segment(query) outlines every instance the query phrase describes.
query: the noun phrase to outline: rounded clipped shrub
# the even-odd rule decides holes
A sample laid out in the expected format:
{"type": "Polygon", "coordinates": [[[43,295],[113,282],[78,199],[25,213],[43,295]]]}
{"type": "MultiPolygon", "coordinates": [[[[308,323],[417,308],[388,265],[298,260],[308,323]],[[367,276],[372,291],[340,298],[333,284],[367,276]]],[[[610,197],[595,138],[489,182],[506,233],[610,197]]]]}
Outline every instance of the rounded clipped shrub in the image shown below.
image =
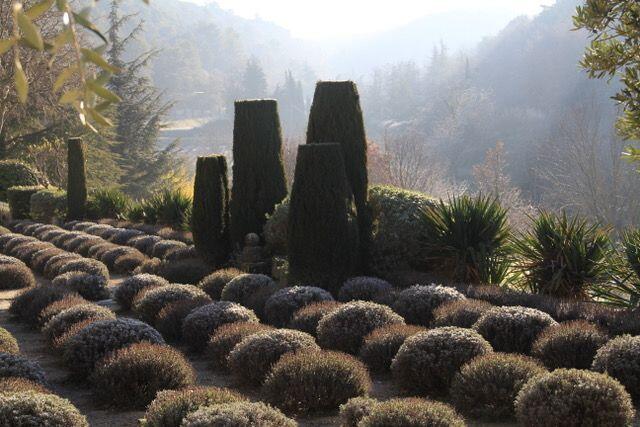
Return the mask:
{"type": "Polygon", "coordinates": [[[141,293],[134,299],[133,310],[140,316],[142,320],[150,324],[154,324],[158,313],[166,306],[172,302],[204,298],[209,298],[204,292],[195,286],[189,285],[171,284],[152,288],[141,293]]]}
{"type": "Polygon", "coordinates": [[[202,289],[214,300],[219,300],[223,289],[229,281],[242,274],[242,271],[234,268],[227,268],[225,269],[217,270],[203,278],[197,285],[198,287],[202,289]]]}
{"type": "Polygon", "coordinates": [[[241,274],[228,282],[223,289],[221,295],[221,300],[236,302],[244,306],[253,310],[259,317],[263,317],[265,304],[269,297],[278,290],[278,286],[276,282],[268,276],[261,274],[241,274]]]}
{"type": "Polygon", "coordinates": [[[74,272],[74,271],[87,273],[92,275],[104,277],[108,282],[110,276],[107,267],[101,262],[93,259],[85,258],[81,258],[70,261],[60,268],[59,273],[62,274],[69,272],[74,272]]]}
{"type": "Polygon", "coordinates": [[[101,254],[99,258],[101,262],[102,262],[111,270],[115,270],[115,263],[118,258],[126,255],[137,254],[143,257],[145,256],[133,248],[125,246],[117,246],[110,249],[101,254]]]}
{"type": "Polygon", "coordinates": [[[58,275],[52,282],[53,286],[61,287],[77,293],[88,300],[95,301],[108,298],[110,294],[107,287],[108,282],[103,275],[96,275],[79,271],[71,271],[66,273],[58,275]]]}
{"type": "Polygon", "coordinates": [[[258,319],[253,311],[238,304],[226,301],[217,301],[192,310],[190,314],[185,317],[182,327],[182,336],[184,341],[192,351],[202,351],[206,346],[213,332],[218,328],[224,324],[238,322],[253,322],[258,323],[258,319]]]}
{"type": "Polygon", "coordinates": [[[103,243],[99,243],[95,244],[88,249],[87,254],[89,257],[100,260],[104,254],[112,250],[121,247],[109,242],[104,241],[103,243]]]}
{"type": "Polygon", "coordinates": [[[225,324],[216,329],[212,334],[208,343],[207,350],[207,358],[214,369],[225,370],[228,368],[227,361],[228,356],[235,346],[248,336],[258,333],[268,331],[273,329],[271,326],[253,322],[236,322],[225,324]]]}
{"type": "Polygon", "coordinates": [[[134,237],[140,236],[144,234],[143,232],[138,230],[132,229],[121,228],[117,228],[114,234],[111,235],[109,239],[110,242],[120,245],[125,245],[128,241],[134,237]]]}
{"type": "Polygon", "coordinates": [[[228,389],[215,387],[188,387],[180,390],[172,390],[160,391],[157,396],[147,408],[145,415],[145,426],[150,427],[181,427],[183,419],[190,413],[195,411],[202,407],[206,407],[233,402],[245,401],[246,398],[228,389]]]}
{"type": "Polygon", "coordinates": [[[35,241],[16,246],[13,250],[11,254],[29,265],[34,254],[41,250],[53,247],[53,245],[45,242],[35,241]]]}
{"type": "Polygon", "coordinates": [[[97,363],[95,370],[91,378],[96,393],[101,400],[119,407],[143,408],[153,400],[158,391],[172,389],[180,389],[194,384],[196,378],[194,369],[180,352],[168,346],[145,343],[138,343],[115,351],[97,363]]]}
{"type": "Polygon", "coordinates": [[[513,354],[496,353],[478,357],[463,366],[454,378],[451,387],[450,393],[455,406],[460,411],[471,418],[495,421],[510,420],[515,416],[513,403],[518,393],[525,383],[535,376],[545,374],[546,370],[539,362],[525,356],[513,354]]]}
{"type": "Polygon", "coordinates": [[[378,404],[374,406],[370,414],[362,419],[358,426],[361,427],[385,427],[389,426],[400,427],[428,426],[449,427],[464,427],[466,424],[463,418],[449,405],[439,402],[415,398],[405,398],[403,399],[392,399],[378,404]]]}
{"type": "Polygon", "coordinates": [[[387,281],[374,277],[359,276],[346,280],[339,291],[338,296],[339,301],[347,302],[356,300],[377,302],[384,301],[389,294],[393,292],[393,286],[387,281]]]}
{"type": "Polygon", "coordinates": [[[294,313],[288,327],[291,329],[299,330],[315,336],[317,335],[317,326],[322,317],[328,314],[342,305],[342,303],[335,301],[326,301],[324,302],[313,303],[298,310],[294,313]]]}
{"type": "Polygon", "coordinates": [[[0,289],[4,290],[28,288],[36,286],[36,280],[31,270],[26,266],[18,264],[5,264],[0,266],[0,289]]]}
{"type": "Polygon", "coordinates": [[[195,309],[211,303],[211,299],[207,297],[178,301],[169,304],[160,310],[156,318],[155,327],[167,341],[174,342],[182,339],[182,326],[185,318],[195,309]]]}
{"type": "Polygon", "coordinates": [[[51,342],[51,346],[53,350],[63,352],[65,347],[70,341],[74,337],[85,328],[91,324],[103,320],[103,319],[90,318],[85,320],[74,323],[63,334],[56,338],[51,342]]]}
{"type": "Polygon", "coordinates": [[[548,369],[566,368],[589,369],[598,349],[608,341],[608,336],[604,331],[595,325],[582,320],[578,320],[550,326],[541,332],[534,343],[532,349],[532,355],[542,361],[548,369]]]}
{"type": "Polygon", "coordinates": [[[365,337],[359,353],[361,360],[368,366],[371,371],[378,372],[385,372],[390,370],[392,361],[399,349],[407,338],[426,329],[422,327],[413,325],[397,324],[393,324],[376,329],[365,337]]]}
{"type": "Polygon", "coordinates": [[[478,356],[484,355],[492,352],[491,345],[475,331],[456,327],[443,327],[419,333],[407,338],[397,353],[392,363],[392,369],[394,380],[399,387],[403,390],[421,395],[446,396],[453,378],[461,366],[478,356]]]}
{"type": "Polygon", "coordinates": [[[481,315],[494,306],[486,301],[472,299],[465,299],[461,300],[455,300],[441,305],[433,311],[434,318],[432,324],[434,327],[450,326],[454,326],[466,328],[471,328],[477,321],[481,315]]]}
{"type": "Polygon", "coordinates": [[[21,235],[20,233],[16,235],[11,235],[10,239],[4,244],[3,251],[6,253],[11,254],[15,248],[21,245],[28,243],[36,243],[39,241],[33,237],[21,235]]]}
{"type": "Polygon", "coordinates": [[[624,386],[635,402],[640,402],[640,336],[634,336],[624,335],[613,339],[608,342],[598,350],[592,364],[592,369],[595,371],[605,373],[616,379],[624,386]]]}
{"type": "Polygon", "coordinates": [[[355,301],[343,305],[321,318],[318,324],[317,331],[318,342],[324,348],[355,354],[359,351],[365,336],[380,327],[395,324],[404,324],[402,317],[395,313],[388,307],[371,302],[355,301]]]}
{"type": "Polygon", "coordinates": [[[135,343],[148,342],[155,344],[163,344],[164,340],[156,330],[147,324],[133,319],[122,318],[114,320],[99,320],[88,325],[71,337],[65,345],[63,354],[65,365],[75,374],[79,376],[86,376],[92,371],[97,361],[111,352],[135,343]]]}
{"type": "Polygon", "coordinates": [[[108,319],[115,320],[116,316],[112,311],[105,307],[99,306],[95,304],[90,304],[85,302],[65,309],[54,316],[44,325],[43,332],[48,340],[52,342],[62,336],[70,330],[72,326],[78,323],[89,319],[102,320],[108,319]]]}
{"type": "Polygon", "coordinates": [[[0,393],[0,420],[2,420],[3,425],[19,427],[25,426],[34,427],[89,427],[87,420],[71,402],[67,400],[52,394],[47,394],[31,391],[25,391],[16,393],[0,393]]]}
{"type": "Polygon", "coordinates": [[[161,275],[162,271],[162,267],[163,263],[159,258],[151,258],[144,262],[133,271],[133,274],[148,274],[161,275]]]}
{"type": "Polygon", "coordinates": [[[433,313],[436,308],[447,302],[465,299],[464,295],[452,288],[439,285],[415,285],[399,293],[395,302],[393,305],[393,309],[404,318],[407,323],[425,326],[429,326],[433,319],[433,313]]]}
{"type": "Polygon", "coordinates": [[[258,426],[281,427],[294,427],[298,425],[295,421],[287,417],[280,411],[261,402],[236,402],[204,407],[186,416],[181,426],[184,427],[203,427],[216,426],[239,427],[258,426]]]}
{"type": "Polygon", "coordinates": [[[307,350],[319,350],[314,338],[308,334],[298,331],[282,329],[262,332],[250,335],[237,344],[228,356],[228,365],[230,370],[241,384],[258,385],[262,383],[274,364],[286,353],[307,350]]]}
{"type": "Polygon", "coordinates": [[[0,266],[11,265],[15,265],[26,266],[26,264],[22,261],[14,257],[0,254],[0,266]]]}
{"type": "Polygon", "coordinates": [[[28,359],[18,354],[0,353],[0,378],[14,377],[26,379],[41,384],[46,384],[45,373],[37,362],[28,359]]]}
{"type": "Polygon", "coordinates": [[[40,313],[38,317],[38,326],[41,328],[45,326],[52,318],[61,312],[69,308],[79,305],[83,305],[89,302],[78,294],[69,294],[61,299],[54,302],[46,306],[40,313]]]}
{"type": "Polygon", "coordinates": [[[47,388],[42,385],[38,383],[24,378],[16,377],[6,377],[0,379],[0,394],[9,393],[17,393],[28,392],[43,393],[47,394],[51,392],[47,388]]]}
{"type": "Polygon", "coordinates": [[[309,286],[294,286],[281,289],[272,294],[266,302],[264,309],[265,317],[267,322],[277,327],[286,327],[294,313],[301,308],[315,302],[329,301],[333,300],[332,295],[327,291],[321,288],[309,286]]]}
{"type": "Polygon", "coordinates": [[[44,277],[51,280],[60,274],[60,269],[64,267],[67,263],[73,260],[82,259],[79,255],[71,253],[65,252],[58,255],[54,256],[47,261],[44,267],[43,273],[44,277]]]}
{"type": "Polygon", "coordinates": [[[527,427],[578,426],[588,425],[605,427],[624,426],[631,425],[634,417],[634,412],[631,398],[620,383],[609,376],[598,373],[581,370],[569,369],[559,369],[550,373],[536,377],[526,383],[520,391],[515,401],[515,409],[518,422],[522,425],[527,427]]]}
{"type": "MultiPolygon", "coordinates": [[[[168,262],[173,262],[182,260],[199,258],[199,255],[194,245],[190,245],[183,248],[177,248],[169,251],[165,256],[164,260],[168,262]]],[[[207,275],[211,273],[211,268],[208,268],[207,275]]]]}
{"type": "Polygon", "coordinates": [[[149,259],[146,256],[138,251],[126,254],[117,257],[114,263],[113,268],[117,273],[124,274],[131,274],[132,272],[146,261],[149,259]]]}
{"type": "Polygon", "coordinates": [[[176,261],[172,261],[166,260],[162,262],[160,269],[161,275],[168,280],[175,283],[196,284],[209,274],[211,273],[212,268],[201,259],[191,258],[193,259],[183,259],[176,261]]]}
{"type": "Polygon", "coordinates": [[[373,409],[379,402],[375,399],[367,397],[355,397],[350,399],[345,403],[340,406],[340,411],[339,413],[342,427],[357,427],[360,421],[367,416],[370,415],[373,409]]]}
{"type": "Polygon", "coordinates": [[[52,286],[41,285],[27,289],[14,299],[9,307],[9,311],[11,315],[20,319],[33,325],[37,325],[41,311],[49,305],[54,302],[62,299],[70,294],[70,290],[52,286]]]}
{"type": "Polygon", "coordinates": [[[43,274],[45,266],[50,259],[55,256],[65,253],[64,251],[58,248],[49,248],[36,252],[32,257],[30,267],[36,272],[43,274]]]}
{"type": "Polygon", "coordinates": [[[135,296],[143,289],[169,285],[169,283],[165,278],[150,274],[139,274],[127,278],[121,282],[114,292],[114,298],[122,308],[126,310],[130,309],[135,296]]]}
{"type": "Polygon", "coordinates": [[[496,351],[528,354],[536,338],[544,329],[557,323],[552,317],[545,313],[535,309],[516,306],[512,307],[495,307],[485,312],[472,327],[477,331],[489,342],[496,351]]]}
{"type": "Polygon", "coordinates": [[[157,258],[163,259],[169,252],[176,249],[183,248],[187,246],[184,242],[173,240],[160,240],[155,243],[152,248],[150,256],[157,258]]]}
{"type": "Polygon", "coordinates": [[[158,236],[154,235],[140,235],[132,238],[128,240],[126,244],[134,248],[147,255],[151,256],[153,246],[158,242],[162,240],[162,238],[158,236]]]}
{"type": "Polygon", "coordinates": [[[264,382],[263,391],[268,401],[288,413],[299,413],[320,412],[336,410],[342,404],[354,397],[367,395],[371,387],[371,381],[367,370],[363,363],[352,356],[337,352],[323,351],[302,351],[284,355],[274,366],[264,382]]]}
{"type": "Polygon", "coordinates": [[[0,353],[18,354],[20,351],[18,343],[14,336],[7,330],[1,327],[0,328],[0,353]]]}

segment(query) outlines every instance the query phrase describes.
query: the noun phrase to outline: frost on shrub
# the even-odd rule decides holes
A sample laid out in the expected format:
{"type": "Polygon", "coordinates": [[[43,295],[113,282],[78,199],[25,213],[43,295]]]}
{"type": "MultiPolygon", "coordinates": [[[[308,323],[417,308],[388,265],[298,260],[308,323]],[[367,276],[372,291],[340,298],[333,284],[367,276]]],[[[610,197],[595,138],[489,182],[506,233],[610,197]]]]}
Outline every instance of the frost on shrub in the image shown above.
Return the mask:
{"type": "Polygon", "coordinates": [[[150,274],[139,274],[127,278],[121,282],[121,284],[115,289],[114,298],[124,310],[130,309],[134,298],[141,290],[154,287],[169,285],[169,283],[165,278],[150,274]]]}
{"type": "Polygon", "coordinates": [[[218,328],[224,324],[238,322],[252,322],[259,323],[256,315],[250,310],[238,304],[226,301],[218,301],[195,309],[184,319],[182,327],[182,336],[185,343],[194,351],[202,351],[206,346],[212,333],[218,328]]]}
{"type": "Polygon", "coordinates": [[[511,420],[515,417],[513,403],[520,389],[533,377],[547,372],[541,364],[533,359],[521,355],[511,354],[495,353],[479,357],[464,365],[454,378],[450,391],[452,399],[457,409],[471,418],[495,421],[511,420]]]}
{"type": "Polygon", "coordinates": [[[148,407],[145,414],[145,427],[181,427],[184,417],[202,407],[207,407],[220,404],[243,401],[247,400],[241,395],[228,389],[215,387],[190,387],[180,390],[174,390],[160,391],[157,396],[148,407]]]}
{"type": "Polygon", "coordinates": [[[21,426],[38,427],[90,427],[86,419],[71,402],[66,399],[50,394],[46,394],[30,391],[25,391],[16,393],[0,393],[0,420],[2,420],[3,425],[15,427],[21,426]]]}
{"type": "Polygon", "coordinates": [[[189,285],[171,284],[166,286],[155,287],[142,293],[134,300],[133,309],[141,318],[144,321],[150,324],[154,324],[158,313],[167,305],[174,302],[199,298],[209,298],[204,292],[195,286],[189,285]]]}
{"type": "Polygon", "coordinates": [[[241,383],[253,385],[258,385],[262,383],[274,364],[286,353],[304,350],[320,350],[313,337],[304,332],[282,329],[253,334],[245,338],[238,344],[234,348],[229,355],[228,362],[230,370],[241,383]]]}
{"type": "Polygon", "coordinates": [[[310,334],[316,337],[317,331],[317,326],[322,317],[344,304],[336,301],[326,301],[311,304],[296,311],[293,315],[288,327],[291,329],[299,330],[310,334]]]}
{"type": "Polygon", "coordinates": [[[225,268],[213,272],[202,279],[197,285],[197,286],[203,290],[214,300],[219,300],[223,289],[229,281],[242,274],[242,271],[235,268],[225,268]]]}
{"type": "Polygon", "coordinates": [[[391,363],[397,352],[407,338],[426,329],[422,327],[413,325],[397,324],[393,324],[376,329],[365,337],[359,353],[360,357],[370,369],[375,372],[385,372],[390,370],[391,363]]]}
{"type": "Polygon", "coordinates": [[[533,345],[532,355],[541,360],[548,369],[565,368],[589,369],[598,349],[608,341],[608,335],[598,327],[583,320],[577,320],[548,327],[539,335],[533,345]]]}
{"type": "Polygon", "coordinates": [[[179,351],[168,346],[145,343],[137,343],[113,352],[97,363],[95,370],[91,377],[91,381],[98,397],[103,401],[119,407],[143,408],[153,400],[158,391],[178,389],[193,385],[196,379],[195,372],[191,365],[179,351]]]}
{"type": "Polygon", "coordinates": [[[439,402],[415,398],[396,399],[398,398],[379,403],[373,408],[370,415],[366,416],[357,426],[362,427],[414,426],[464,427],[466,424],[463,418],[449,405],[439,402]]]}
{"type": "Polygon", "coordinates": [[[605,373],[616,379],[625,387],[627,391],[636,402],[640,402],[640,336],[633,336],[625,335],[613,339],[600,348],[597,352],[592,365],[592,370],[599,372],[605,373]]]}
{"type": "Polygon", "coordinates": [[[326,315],[319,321],[317,329],[318,342],[324,348],[355,354],[359,351],[365,336],[380,327],[395,324],[404,324],[402,317],[395,313],[388,307],[370,302],[354,301],[343,305],[326,315]]]}
{"type": "Polygon", "coordinates": [[[496,351],[528,354],[537,336],[547,327],[558,324],[551,316],[539,310],[516,306],[512,307],[495,307],[485,312],[472,327],[489,341],[496,351]]]}
{"type": "Polygon", "coordinates": [[[443,327],[419,333],[407,338],[396,355],[392,363],[392,369],[394,380],[398,386],[408,392],[417,394],[437,397],[446,396],[453,378],[460,367],[474,358],[492,352],[491,345],[475,331],[456,327],[443,327]]]}
{"type": "Polygon", "coordinates": [[[321,288],[309,286],[294,286],[281,289],[272,294],[266,302],[264,309],[266,322],[277,327],[286,327],[294,313],[301,308],[315,302],[330,301],[334,299],[329,292],[321,288]]]}
{"type": "Polygon", "coordinates": [[[337,352],[323,351],[300,351],[286,354],[273,366],[263,385],[263,392],[269,402],[288,413],[307,413],[333,411],[353,397],[367,395],[371,387],[371,381],[367,370],[363,363],[352,356],[337,352]]]}
{"type": "Polygon", "coordinates": [[[35,278],[31,270],[27,267],[16,263],[17,264],[6,264],[0,265],[0,289],[5,290],[20,289],[33,287],[37,284],[35,278]]]}
{"type": "Polygon", "coordinates": [[[477,321],[481,315],[494,306],[485,301],[473,299],[464,299],[462,300],[456,300],[445,303],[436,308],[433,313],[434,318],[432,324],[434,327],[450,326],[454,326],[466,328],[471,328],[477,321]]]}
{"type": "Polygon", "coordinates": [[[7,330],[1,327],[0,328],[0,353],[18,354],[20,350],[19,351],[19,346],[17,341],[13,335],[7,330]]]}
{"type": "Polygon", "coordinates": [[[253,322],[236,322],[225,324],[216,329],[211,336],[207,348],[207,358],[210,364],[213,369],[222,370],[228,369],[227,360],[229,354],[237,344],[247,337],[256,333],[268,331],[273,329],[271,326],[253,322]]]}
{"type": "Polygon", "coordinates": [[[66,273],[58,275],[52,282],[53,286],[64,288],[77,293],[88,300],[95,301],[105,299],[110,296],[107,286],[108,283],[104,276],[100,275],[96,275],[79,271],[71,271],[66,273]]]}
{"type": "Polygon", "coordinates": [[[28,359],[18,354],[0,353],[0,378],[15,377],[22,378],[36,382],[40,384],[46,384],[45,373],[37,362],[28,359]]]}
{"type": "Polygon", "coordinates": [[[276,282],[268,276],[261,274],[242,274],[229,281],[222,291],[221,296],[222,300],[235,302],[253,310],[262,319],[264,312],[264,305],[269,297],[278,290],[278,286],[276,282]]]}
{"type": "Polygon", "coordinates": [[[397,298],[392,308],[404,318],[407,323],[425,326],[429,326],[433,319],[434,310],[444,303],[465,299],[464,295],[452,288],[439,285],[415,285],[399,293],[397,298]]]}
{"type": "Polygon", "coordinates": [[[350,399],[345,403],[340,406],[340,411],[339,413],[342,427],[357,427],[360,421],[367,416],[370,415],[375,405],[379,403],[376,399],[365,397],[355,397],[350,399]]]}
{"type": "Polygon", "coordinates": [[[629,395],[618,381],[606,375],[582,370],[570,369],[559,369],[547,374],[536,377],[526,383],[519,393],[515,401],[515,409],[518,422],[524,426],[552,427],[565,425],[572,426],[588,425],[606,427],[626,426],[632,424],[634,416],[633,404],[629,395]]]}
{"type": "Polygon", "coordinates": [[[65,364],[73,373],[80,377],[88,375],[93,369],[97,361],[111,352],[135,343],[146,342],[157,344],[163,344],[164,340],[156,330],[145,323],[132,319],[122,318],[114,320],[100,320],[90,324],[71,337],[65,346],[63,355],[65,364]]]}
{"type": "Polygon", "coordinates": [[[186,416],[181,426],[186,427],[234,426],[247,426],[294,427],[298,425],[295,421],[287,417],[278,410],[260,402],[235,402],[204,407],[186,416]]]}
{"type": "Polygon", "coordinates": [[[343,284],[338,293],[338,301],[347,302],[356,300],[377,302],[384,301],[387,295],[393,292],[393,286],[387,281],[374,277],[359,276],[349,279],[343,284]]]}
{"type": "Polygon", "coordinates": [[[65,309],[55,315],[44,325],[43,332],[45,336],[51,343],[66,333],[74,325],[89,319],[101,320],[108,319],[114,320],[116,317],[114,313],[106,307],[102,307],[95,304],[90,304],[85,302],[65,309]]]}

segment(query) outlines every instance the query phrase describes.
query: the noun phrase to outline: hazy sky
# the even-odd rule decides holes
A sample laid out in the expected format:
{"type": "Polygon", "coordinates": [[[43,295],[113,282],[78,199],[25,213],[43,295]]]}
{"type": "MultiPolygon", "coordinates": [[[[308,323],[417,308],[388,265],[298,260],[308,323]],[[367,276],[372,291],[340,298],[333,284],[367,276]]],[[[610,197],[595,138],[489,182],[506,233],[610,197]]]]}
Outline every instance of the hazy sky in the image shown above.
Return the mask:
{"type": "MultiPolygon", "coordinates": [[[[443,12],[454,12],[458,10],[476,10],[480,13],[487,13],[491,10],[507,11],[515,16],[523,14],[531,15],[540,11],[543,5],[553,4],[556,0],[215,0],[221,7],[233,10],[236,14],[249,18],[259,17],[265,20],[272,21],[290,30],[297,37],[316,39],[354,35],[384,30],[402,25],[425,15],[443,12]]],[[[206,3],[210,0],[186,0],[196,3],[206,3]]]]}

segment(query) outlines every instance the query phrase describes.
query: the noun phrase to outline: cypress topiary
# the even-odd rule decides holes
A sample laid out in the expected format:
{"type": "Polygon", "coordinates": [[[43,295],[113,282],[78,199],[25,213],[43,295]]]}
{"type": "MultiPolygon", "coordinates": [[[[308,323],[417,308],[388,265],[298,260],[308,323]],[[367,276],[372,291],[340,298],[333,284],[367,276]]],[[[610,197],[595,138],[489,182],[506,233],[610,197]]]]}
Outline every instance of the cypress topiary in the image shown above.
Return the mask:
{"type": "Polygon", "coordinates": [[[70,138],[67,145],[68,151],[68,173],[67,196],[67,221],[83,219],[86,213],[87,191],[86,180],[85,159],[84,147],[81,138],[70,138]]]}
{"type": "Polygon", "coordinates": [[[295,178],[291,194],[288,234],[289,238],[289,256],[291,281],[298,283],[313,283],[331,291],[337,291],[346,278],[352,277],[357,254],[357,227],[350,216],[350,200],[340,144],[312,144],[299,146],[298,151],[295,178]]]}
{"type": "Polygon", "coordinates": [[[261,234],[268,215],[272,214],[275,206],[283,200],[287,194],[282,152],[282,137],[276,100],[249,100],[235,102],[235,117],[233,137],[233,187],[230,204],[231,222],[230,226],[231,238],[234,248],[241,247],[247,233],[261,234]]]}
{"type": "Polygon", "coordinates": [[[342,149],[348,182],[354,198],[358,220],[360,247],[360,266],[366,268],[371,239],[371,215],[368,203],[367,146],[363,116],[356,84],[351,81],[322,81],[317,83],[309,118],[307,133],[307,143],[339,143],[342,149]]]}
{"type": "Polygon", "coordinates": [[[229,231],[229,195],[226,158],[222,155],[214,155],[206,157],[198,157],[196,165],[196,171],[194,187],[194,195],[192,215],[192,229],[194,244],[199,255],[208,262],[218,266],[225,263],[228,259],[230,250],[229,231]]]}

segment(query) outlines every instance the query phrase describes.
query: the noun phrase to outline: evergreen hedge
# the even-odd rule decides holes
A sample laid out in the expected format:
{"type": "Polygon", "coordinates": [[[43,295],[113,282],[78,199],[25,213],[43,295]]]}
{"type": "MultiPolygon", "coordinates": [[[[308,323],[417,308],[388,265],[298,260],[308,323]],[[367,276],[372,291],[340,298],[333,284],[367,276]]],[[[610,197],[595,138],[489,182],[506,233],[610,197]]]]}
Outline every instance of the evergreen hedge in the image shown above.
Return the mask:
{"type": "Polygon", "coordinates": [[[70,138],[67,145],[68,151],[68,173],[67,196],[67,221],[83,219],[86,215],[87,193],[84,147],[81,138],[70,138]]]}
{"type": "Polygon", "coordinates": [[[40,184],[39,176],[35,170],[29,166],[18,160],[9,159],[7,160],[0,160],[0,201],[7,201],[7,189],[14,186],[34,186],[40,184]]]}
{"type": "Polygon", "coordinates": [[[45,187],[39,186],[15,186],[9,188],[7,191],[7,197],[9,204],[12,219],[16,220],[19,219],[30,219],[30,200],[32,195],[42,190],[45,187]]]}
{"type": "Polygon", "coordinates": [[[225,263],[228,259],[230,250],[229,231],[229,194],[226,159],[222,154],[197,158],[192,217],[192,229],[194,244],[199,255],[207,261],[217,266],[225,263]]]}
{"type": "Polygon", "coordinates": [[[352,277],[357,261],[357,227],[350,218],[350,200],[340,144],[310,144],[299,146],[295,174],[295,178],[291,193],[289,222],[288,226],[290,275],[292,282],[316,284],[335,293],[348,277],[352,277]]]}
{"type": "Polygon", "coordinates": [[[248,100],[235,102],[235,116],[233,138],[233,190],[231,195],[230,208],[231,222],[230,226],[231,238],[234,248],[242,247],[245,236],[249,233],[261,234],[268,215],[272,214],[275,206],[285,198],[287,193],[282,151],[282,137],[276,100],[248,100]]]}

